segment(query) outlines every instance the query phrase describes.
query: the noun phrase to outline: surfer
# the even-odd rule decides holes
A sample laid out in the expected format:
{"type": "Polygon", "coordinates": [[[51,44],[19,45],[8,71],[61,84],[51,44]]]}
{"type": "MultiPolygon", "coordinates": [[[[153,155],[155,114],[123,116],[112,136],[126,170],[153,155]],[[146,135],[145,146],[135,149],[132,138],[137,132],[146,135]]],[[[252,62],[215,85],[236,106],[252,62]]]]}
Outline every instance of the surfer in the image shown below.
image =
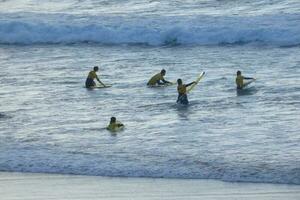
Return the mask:
{"type": "Polygon", "coordinates": [[[170,82],[165,80],[164,77],[166,73],[166,70],[164,69],[162,69],[160,73],[158,73],[151,78],[148,82],[147,85],[149,86],[162,85],[169,84],[173,84],[170,82]]]}
{"type": "Polygon", "coordinates": [[[117,117],[111,117],[110,123],[109,124],[106,129],[110,131],[116,131],[121,129],[124,128],[124,124],[121,124],[123,123],[117,121],[116,118],[117,117]]]}
{"type": "Polygon", "coordinates": [[[86,80],[86,84],[85,82],[86,88],[91,88],[96,86],[96,82],[95,84],[94,80],[95,79],[101,84],[105,87],[106,87],[105,84],[102,83],[98,77],[96,73],[99,69],[99,67],[97,66],[95,66],[92,71],[90,71],[86,80]]]}
{"type": "Polygon", "coordinates": [[[195,83],[195,81],[192,82],[188,84],[183,84],[181,79],[178,79],[177,81],[178,85],[177,88],[178,94],[177,103],[183,104],[186,105],[189,103],[187,96],[187,90],[186,88],[191,85],[195,83]]]}
{"type": "Polygon", "coordinates": [[[236,81],[237,89],[243,89],[246,85],[243,80],[245,79],[246,80],[255,80],[254,78],[246,77],[242,76],[242,75],[241,71],[237,71],[236,81]]]}

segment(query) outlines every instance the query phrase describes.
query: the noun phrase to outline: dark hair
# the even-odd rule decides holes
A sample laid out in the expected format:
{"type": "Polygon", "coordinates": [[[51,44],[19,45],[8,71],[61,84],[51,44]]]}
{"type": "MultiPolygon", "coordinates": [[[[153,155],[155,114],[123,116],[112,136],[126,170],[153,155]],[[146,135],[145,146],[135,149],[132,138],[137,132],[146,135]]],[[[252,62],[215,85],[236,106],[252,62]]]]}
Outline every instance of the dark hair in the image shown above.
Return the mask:
{"type": "Polygon", "coordinates": [[[241,75],[241,71],[237,71],[237,75],[241,75]]]}
{"type": "Polygon", "coordinates": [[[96,65],[94,68],[94,71],[98,71],[99,69],[98,65],[97,67],[96,65]]]}
{"type": "Polygon", "coordinates": [[[165,68],[164,70],[163,68],[161,71],[162,74],[165,74],[166,72],[165,68]]]}
{"type": "Polygon", "coordinates": [[[178,79],[177,82],[178,84],[182,84],[182,79],[178,79]]]}
{"type": "Polygon", "coordinates": [[[116,122],[116,118],[115,117],[111,117],[110,123],[112,123],[116,122]]]}

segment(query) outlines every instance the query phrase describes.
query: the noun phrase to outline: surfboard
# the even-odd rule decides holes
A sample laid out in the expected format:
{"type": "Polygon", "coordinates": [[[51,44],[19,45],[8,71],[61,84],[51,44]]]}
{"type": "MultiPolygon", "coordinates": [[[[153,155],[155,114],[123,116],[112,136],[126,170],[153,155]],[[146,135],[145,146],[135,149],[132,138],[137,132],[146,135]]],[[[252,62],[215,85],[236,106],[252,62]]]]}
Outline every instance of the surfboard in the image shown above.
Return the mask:
{"type": "Polygon", "coordinates": [[[104,85],[106,86],[100,85],[96,85],[96,86],[89,88],[86,89],[100,89],[112,87],[112,85],[104,85]]]}
{"type": "Polygon", "coordinates": [[[202,72],[195,81],[194,85],[193,83],[188,89],[187,87],[187,92],[191,92],[189,91],[193,90],[194,87],[198,84],[205,74],[205,72],[202,72]]]}
{"type": "Polygon", "coordinates": [[[149,86],[148,87],[154,88],[158,88],[171,86],[177,84],[174,82],[170,83],[168,83],[159,85],[149,86]]]}
{"type": "Polygon", "coordinates": [[[249,81],[245,83],[244,82],[244,87],[242,89],[238,89],[237,87],[237,94],[238,96],[245,95],[250,95],[255,94],[257,90],[254,89],[256,88],[252,85],[249,84],[253,83],[256,79],[254,79],[249,81]]]}
{"type": "Polygon", "coordinates": [[[111,132],[112,135],[116,135],[118,133],[116,132],[122,131],[125,127],[121,122],[117,121],[116,124],[122,124],[122,126],[115,127],[114,129],[110,129],[107,127],[106,129],[111,132]]]}
{"type": "Polygon", "coordinates": [[[252,83],[257,79],[253,79],[245,83],[244,84],[243,89],[247,87],[247,86],[252,83]]]}
{"type": "Polygon", "coordinates": [[[98,86],[93,87],[99,89],[104,88],[108,88],[113,86],[111,85],[104,85],[106,86],[100,85],[96,85],[98,86]]]}

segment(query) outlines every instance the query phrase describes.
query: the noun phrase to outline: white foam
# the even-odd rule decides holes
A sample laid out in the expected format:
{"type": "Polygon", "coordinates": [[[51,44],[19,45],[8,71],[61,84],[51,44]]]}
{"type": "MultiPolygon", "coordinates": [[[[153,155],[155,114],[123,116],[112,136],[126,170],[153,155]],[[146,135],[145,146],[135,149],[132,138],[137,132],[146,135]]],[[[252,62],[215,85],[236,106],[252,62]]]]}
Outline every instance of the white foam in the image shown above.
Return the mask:
{"type": "Polygon", "coordinates": [[[0,44],[38,44],[36,43],[56,44],[61,43],[65,44],[76,43],[89,43],[112,44],[116,45],[121,44],[136,44],[159,45],[172,44],[195,45],[245,44],[246,43],[256,43],[264,45],[268,45],[291,46],[300,44],[300,15],[288,15],[260,16],[256,17],[252,16],[244,17],[214,17],[201,15],[190,17],[185,16],[171,17],[165,17],[143,18],[137,16],[123,17],[85,16],[61,15],[25,14],[20,18],[16,18],[13,14],[0,16],[0,44]]]}

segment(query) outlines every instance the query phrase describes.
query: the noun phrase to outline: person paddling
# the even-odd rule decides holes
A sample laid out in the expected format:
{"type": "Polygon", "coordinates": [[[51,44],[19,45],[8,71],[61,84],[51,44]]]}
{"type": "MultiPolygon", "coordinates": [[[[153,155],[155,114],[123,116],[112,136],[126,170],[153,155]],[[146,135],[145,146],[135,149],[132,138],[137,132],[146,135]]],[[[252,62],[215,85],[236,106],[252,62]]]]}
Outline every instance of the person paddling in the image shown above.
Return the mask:
{"type": "Polygon", "coordinates": [[[165,73],[166,75],[166,70],[164,69],[162,69],[160,73],[158,73],[151,78],[148,82],[147,85],[150,86],[161,85],[168,84],[172,84],[172,82],[167,81],[164,79],[165,73]]]}
{"type": "Polygon", "coordinates": [[[187,90],[186,88],[191,85],[195,83],[194,81],[188,84],[183,84],[182,79],[178,79],[177,81],[178,85],[177,88],[178,94],[177,103],[183,104],[186,105],[189,103],[187,96],[187,90]]]}
{"type": "Polygon", "coordinates": [[[246,77],[242,76],[242,75],[241,71],[237,71],[236,81],[237,89],[243,89],[246,85],[243,80],[245,79],[246,80],[255,80],[255,79],[250,77],[246,77]]]}
{"type": "Polygon", "coordinates": [[[105,84],[101,82],[96,73],[99,69],[99,67],[97,66],[95,66],[92,71],[90,71],[87,78],[85,84],[87,89],[88,88],[92,88],[96,86],[96,82],[95,84],[94,80],[95,79],[101,84],[105,87],[107,86],[105,84]]]}

